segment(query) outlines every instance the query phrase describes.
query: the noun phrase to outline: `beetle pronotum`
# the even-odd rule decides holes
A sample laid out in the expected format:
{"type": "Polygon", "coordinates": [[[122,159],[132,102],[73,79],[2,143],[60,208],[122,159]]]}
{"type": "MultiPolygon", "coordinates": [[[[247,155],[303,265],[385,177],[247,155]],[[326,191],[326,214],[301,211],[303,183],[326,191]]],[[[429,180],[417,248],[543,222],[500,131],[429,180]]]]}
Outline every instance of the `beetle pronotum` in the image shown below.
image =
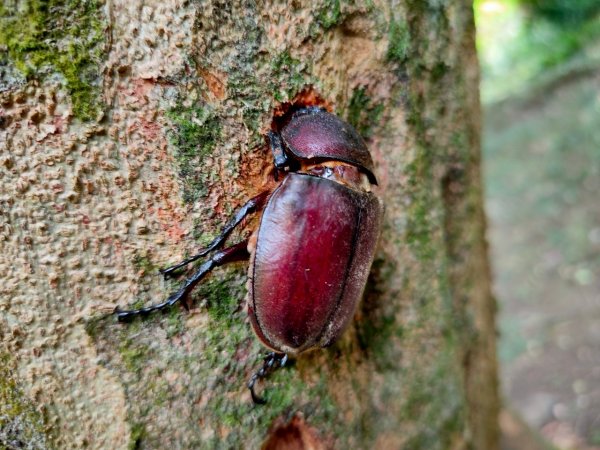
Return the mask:
{"type": "Polygon", "coordinates": [[[341,335],[353,316],[364,289],[373,259],[382,220],[383,207],[371,188],[376,183],[371,156],[363,140],[352,126],[320,107],[304,107],[297,110],[268,135],[274,160],[277,185],[253,198],[240,208],[210,245],[192,257],[161,271],[166,276],[171,276],[177,269],[213,253],[180,288],[160,304],[134,310],[114,310],[120,321],[170,307],[185,299],[192,289],[214,268],[235,261],[249,260],[249,274],[248,313],[255,333],[262,343],[272,351],[265,359],[262,367],[251,378],[247,384],[255,403],[265,403],[254,391],[255,382],[277,367],[283,366],[289,357],[313,348],[329,346],[341,335]],[[248,214],[262,211],[259,225],[250,238],[226,248],[220,249],[230,233],[248,214]]]}

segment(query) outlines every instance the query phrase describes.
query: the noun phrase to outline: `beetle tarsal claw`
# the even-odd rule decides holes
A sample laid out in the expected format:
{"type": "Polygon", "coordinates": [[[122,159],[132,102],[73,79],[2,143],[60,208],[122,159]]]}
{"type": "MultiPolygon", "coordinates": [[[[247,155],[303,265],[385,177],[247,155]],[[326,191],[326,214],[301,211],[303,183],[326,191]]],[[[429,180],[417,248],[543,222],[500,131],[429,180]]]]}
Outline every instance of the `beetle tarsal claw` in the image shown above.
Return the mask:
{"type": "Polygon", "coordinates": [[[265,378],[276,369],[284,367],[288,359],[288,354],[272,352],[263,357],[263,366],[256,372],[252,376],[246,385],[250,391],[252,399],[255,404],[265,404],[267,403],[265,399],[257,395],[255,391],[255,385],[258,380],[265,378]]]}
{"type": "Polygon", "coordinates": [[[252,399],[255,404],[258,404],[263,405],[267,403],[265,399],[261,397],[256,394],[254,386],[256,381],[256,380],[253,376],[253,378],[248,384],[248,388],[250,391],[252,399]]]}
{"type": "Polygon", "coordinates": [[[117,320],[120,322],[128,322],[132,320],[133,319],[133,315],[128,311],[121,310],[118,306],[114,308],[113,314],[117,316],[117,320]]]}

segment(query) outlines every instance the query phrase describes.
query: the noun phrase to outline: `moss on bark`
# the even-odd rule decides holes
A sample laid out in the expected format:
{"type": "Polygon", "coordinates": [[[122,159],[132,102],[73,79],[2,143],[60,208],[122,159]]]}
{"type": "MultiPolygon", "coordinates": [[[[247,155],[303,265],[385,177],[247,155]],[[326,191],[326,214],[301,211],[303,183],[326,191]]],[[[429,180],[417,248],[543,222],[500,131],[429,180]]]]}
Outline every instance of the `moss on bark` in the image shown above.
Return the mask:
{"type": "Polygon", "coordinates": [[[0,448],[14,449],[28,449],[35,450],[48,448],[42,416],[31,401],[22,391],[22,386],[14,375],[14,363],[8,355],[0,353],[0,448]]]}
{"type": "Polygon", "coordinates": [[[74,115],[83,120],[90,120],[96,118],[101,109],[99,80],[100,70],[104,52],[104,34],[105,22],[101,9],[102,5],[100,0],[28,0],[20,1],[10,0],[0,4],[0,48],[4,47],[4,52],[0,52],[0,62],[4,65],[13,65],[26,80],[33,79],[39,80],[53,74],[59,75],[71,97],[74,115]]]}

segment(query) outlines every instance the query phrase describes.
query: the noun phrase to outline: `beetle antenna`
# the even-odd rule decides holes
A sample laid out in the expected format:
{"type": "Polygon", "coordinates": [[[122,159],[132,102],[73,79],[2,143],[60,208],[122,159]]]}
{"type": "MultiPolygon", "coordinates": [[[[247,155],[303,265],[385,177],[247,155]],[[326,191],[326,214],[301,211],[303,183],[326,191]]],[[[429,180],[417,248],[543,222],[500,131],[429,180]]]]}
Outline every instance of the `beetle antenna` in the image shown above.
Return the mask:
{"type": "Polygon", "coordinates": [[[257,381],[264,378],[277,369],[284,367],[288,359],[288,355],[284,353],[271,352],[264,357],[263,366],[256,372],[252,376],[248,382],[247,386],[250,391],[254,403],[263,405],[267,403],[265,399],[256,394],[254,387],[257,381]]]}

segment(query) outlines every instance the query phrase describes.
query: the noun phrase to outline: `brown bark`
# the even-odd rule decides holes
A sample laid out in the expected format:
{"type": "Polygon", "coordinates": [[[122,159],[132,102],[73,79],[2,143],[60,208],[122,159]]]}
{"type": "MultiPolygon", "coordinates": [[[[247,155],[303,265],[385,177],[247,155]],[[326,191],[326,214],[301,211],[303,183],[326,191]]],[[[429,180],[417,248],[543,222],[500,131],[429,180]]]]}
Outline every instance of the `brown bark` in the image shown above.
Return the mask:
{"type": "MultiPolygon", "coordinates": [[[[52,36],[21,54],[16,40],[1,42],[8,50],[3,71],[0,122],[0,273],[0,349],[13,368],[10,400],[23,415],[0,412],[0,427],[22,419],[36,424],[35,409],[41,414],[47,445],[62,448],[208,448],[275,447],[283,441],[293,448],[495,449],[497,441],[497,407],[494,313],[485,243],[480,171],[478,77],[471,4],[466,1],[376,1],[365,6],[327,0],[310,2],[188,2],[181,0],[107,0],[105,4],[79,2],[66,23],[57,13],[67,2],[55,1],[60,6],[28,17],[24,7],[2,12],[14,22],[52,26],[52,36]],[[245,267],[220,269],[195,292],[192,312],[176,309],[125,325],[103,316],[114,308],[162,301],[179,283],[161,281],[155,269],[173,263],[209,241],[235,208],[260,191],[272,162],[263,138],[276,109],[307,89],[356,126],[372,150],[386,212],[381,241],[364,299],[351,327],[332,348],[303,355],[262,385],[270,404],[253,408],[244,383],[260,362],[263,350],[252,333],[244,311],[245,267]],[[99,41],[80,35],[95,23],[103,32],[99,41]],[[78,62],[77,76],[97,84],[81,88],[73,78],[72,61],[78,62]],[[69,44],[95,57],[81,60],[68,52],[69,44]]],[[[32,32],[19,40],[45,38],[32,32]]]]}

